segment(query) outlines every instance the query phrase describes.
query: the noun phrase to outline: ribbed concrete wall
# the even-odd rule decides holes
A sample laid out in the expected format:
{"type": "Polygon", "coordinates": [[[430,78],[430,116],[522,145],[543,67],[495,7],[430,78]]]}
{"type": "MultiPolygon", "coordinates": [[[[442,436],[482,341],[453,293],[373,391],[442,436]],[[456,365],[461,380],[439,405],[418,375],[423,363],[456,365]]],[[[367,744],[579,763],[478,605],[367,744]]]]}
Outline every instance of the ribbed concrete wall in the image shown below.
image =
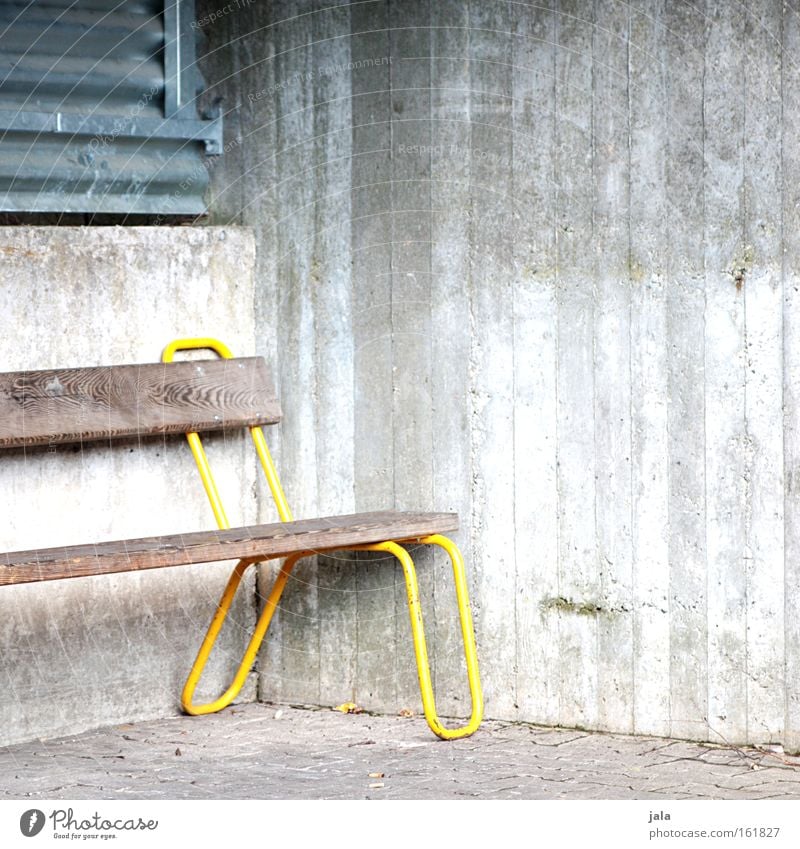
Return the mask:
{"type": "MultiPolygon", "coordinates": [[[[292,1],[253,4],[207,25],[206,75],[225,102],[228,152],[214,167],[212,207],[217,221],[253,225],[257,241],[257,348],[277,364],[286,419],[276,448],[298,515],[389,507],[452,509],[461,513],[460,543],[467,555],[489,716],[731,742],[779,742],[800,749],[800,405],[800,326],[797,319],[800,158],[800,20],[784,3],[670,2],[666,0],[522,3],[415,0],[342,4],[292,1]]],[[[391,564],[323,559],[296,574],[262,664],[263,698],[328,704],[346,700],[386,710],[419,708],[401,577],[391,564]]],[[[419,557],[439,703],[445,714],[467,711],[447,565],[419,557]]]]}
{"type": "MultiPolygon", "coordinates": [[[[238,228],[8,228],[0,228],[0,314],[3,320],[0,371],[159,361],[164,345],[174,338],[196,335],[218,336],[243,355],[253,353],[253,235],[238,228]]],[[[0,588],[0,745],[177,713],[181,689],[230,570],[223,563],[0,588]]],[[[185,439],[177,437],[59,446],[46,450],[0,450],[0,552],[213,528],[215,524],[185,439]]],[[[255,463],[244,433],[207,439],[207,446],[232,522],[245,523],[256,519],[255,463]]],[[[196,699],[213,698],[226,688],[254,621],[252,587],[236,607],[196,699]]],[[[242,697],[255,698],[254,681],[242,697]]]]}

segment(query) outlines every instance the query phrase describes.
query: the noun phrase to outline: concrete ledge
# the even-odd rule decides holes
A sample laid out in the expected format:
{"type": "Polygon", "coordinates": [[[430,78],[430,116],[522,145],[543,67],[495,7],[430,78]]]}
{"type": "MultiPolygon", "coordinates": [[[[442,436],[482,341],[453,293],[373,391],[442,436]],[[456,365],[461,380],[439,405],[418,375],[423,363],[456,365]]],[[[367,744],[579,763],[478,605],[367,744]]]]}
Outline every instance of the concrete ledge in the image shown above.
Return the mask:
{"type": "MultiPolygon", "coordinates": [[[[8,329],[0,345],[2,370],[156,362],[166,342],[181,336],[216,335],[244,356],[254,353],[253,285],[254,245],[250,231],[236,228],[17,228],[0,228],[0,312],[8,329]]],[[[0,744],[81,731],[109,724],[177,714],[181,686],[228,574],[225,563],[168,570],[63,581],[53,585],[11,587],[0,590],[0,744]]],[[[57,446],[57,450],[0,452],[0,551],[214,528],[215,524],[183,437],[131,441],[115,445],[57,446]]],[[[208,440],[209,453],[232,521],[251,522],[257,520],[254,457],[243,433],[208,440]]],[[[209,668],[199,699],[223,690],[246,642],[254,614],[254,593],[244,592],[209,668]]],[[[253,683],[244,698],[256,697],[253,683]]]]}

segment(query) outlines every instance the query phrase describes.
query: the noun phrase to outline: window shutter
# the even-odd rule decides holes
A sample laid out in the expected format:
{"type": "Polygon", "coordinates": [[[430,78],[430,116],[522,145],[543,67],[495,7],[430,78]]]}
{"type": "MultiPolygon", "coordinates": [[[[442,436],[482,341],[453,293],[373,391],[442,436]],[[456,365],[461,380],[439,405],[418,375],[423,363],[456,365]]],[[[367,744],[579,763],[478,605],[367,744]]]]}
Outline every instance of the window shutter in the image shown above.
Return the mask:
{"type": "Polygon", "coordinates": [[[221,118],[201,120],[196,105],[202,82],[195,63],[194,0],[6,0],[0,3],[0,210],[11,212],[85,212],[160,215],[195,215],[205,212],[203,195],[209,181],[205,156],[220,154],[222,141],[221,118]]]}

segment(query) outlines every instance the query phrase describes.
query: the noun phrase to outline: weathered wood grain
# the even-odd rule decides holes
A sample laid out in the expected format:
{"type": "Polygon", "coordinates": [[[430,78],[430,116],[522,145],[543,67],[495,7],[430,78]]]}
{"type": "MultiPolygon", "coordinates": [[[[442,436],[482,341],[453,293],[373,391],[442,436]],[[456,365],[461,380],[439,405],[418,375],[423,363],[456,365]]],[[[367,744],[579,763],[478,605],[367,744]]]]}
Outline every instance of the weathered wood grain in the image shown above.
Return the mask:
{"type": "Polygon", "coordinates": [[[262,358],[237,358],[228,360],[215,360],[14,372],[0,374],[0,447],[50,445],[192,431],[202,432],[280,422],[281,413],[267,366],[262,358]]]}
{"type": "Polygon", "coordinates": [[[252,526],[216,531],[206,531],[15,552],[0,554],[0,585],[7,585],[226,560],[277,557],[300,551],[342,550],[350,546],[393,540],[412,540],[429,534],[444,533],[457,529],[457,515],[447,513],[379,512],[375,512],[252,526]]]}

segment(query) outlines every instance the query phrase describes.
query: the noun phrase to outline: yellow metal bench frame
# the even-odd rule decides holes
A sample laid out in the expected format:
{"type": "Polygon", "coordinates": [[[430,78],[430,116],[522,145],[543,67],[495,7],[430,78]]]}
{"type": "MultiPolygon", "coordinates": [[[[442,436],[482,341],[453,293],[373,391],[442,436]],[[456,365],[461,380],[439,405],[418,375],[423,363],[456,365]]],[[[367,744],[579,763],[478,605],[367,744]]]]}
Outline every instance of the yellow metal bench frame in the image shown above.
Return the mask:
{"type": "MultiPolygon", "coordinates": [[[[403,546],[391,540],[375,544],[351,547],[347,550],[379,551],[393,554],[401,564],[405,580],[415,655],[424,714],[430,729],[441,739],[453,739],[468,736],[476,731],[482,720],[483,704],[474,633],[463,559],[454,541],[439,534],[418,538],[412,542],[441,547],[449,556],[452,564],[472,708],[469,723],[458,728],[446,728],[437,716],[415,566],[410,554],[403,546]]],[[[285,559],[275,580],[238,669],[230,686],[218,699],[205,704],[193,704],[194,693],[241,581],[248,568],[268,558],[243,559],[237,563],[228,581],[183,689],[181,703],[185,712],[194,715],[214,713],[228,706],[238,695],[255,660],[292,570],[301,558],[321,553],[317,551],[297,551],[285,559]]],[[[261,427],[249,427],[257,454],[281,521],[289,524],[293,517],[261,427]]],[[[220,529],[231,528],[200,437],[195,431],[186,435],[214,515],[220,529]]],[[[172,362],[177,351],[207,349],[226,359],[234,358],[226,344],[212,338],[188,338],[175,340],[166,347],[162,355],[162,362],[172,362]]]]}

